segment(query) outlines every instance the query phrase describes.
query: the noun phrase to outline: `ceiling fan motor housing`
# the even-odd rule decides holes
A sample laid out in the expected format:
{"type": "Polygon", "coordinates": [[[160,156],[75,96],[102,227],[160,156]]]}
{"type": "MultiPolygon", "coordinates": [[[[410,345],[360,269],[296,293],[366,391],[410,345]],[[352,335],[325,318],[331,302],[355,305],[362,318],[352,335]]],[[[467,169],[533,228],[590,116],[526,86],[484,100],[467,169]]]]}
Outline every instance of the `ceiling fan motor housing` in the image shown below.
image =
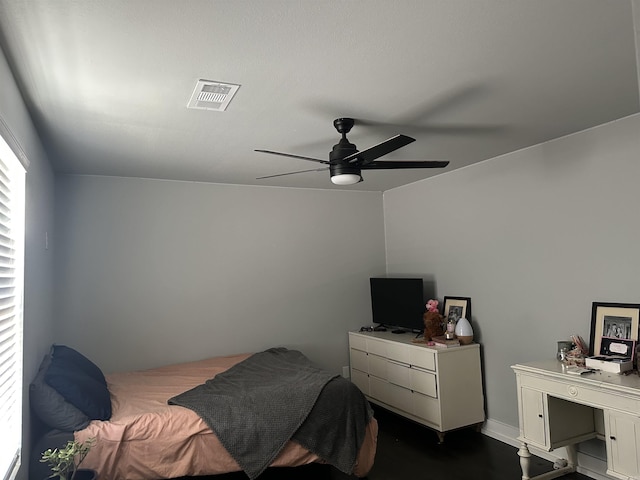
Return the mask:
{"type": "Polygon", "coordinates": [[[342,159],[357,152],[356,146],[343,137],[338,144],[334,145],[332,150],[329,155],[330,161],[330,173],[331,177],[338,175],[348,174],[352,174],[360,176],[361,170],[357,164],[353,164],[349,162],[342,162],[342,159]]]}

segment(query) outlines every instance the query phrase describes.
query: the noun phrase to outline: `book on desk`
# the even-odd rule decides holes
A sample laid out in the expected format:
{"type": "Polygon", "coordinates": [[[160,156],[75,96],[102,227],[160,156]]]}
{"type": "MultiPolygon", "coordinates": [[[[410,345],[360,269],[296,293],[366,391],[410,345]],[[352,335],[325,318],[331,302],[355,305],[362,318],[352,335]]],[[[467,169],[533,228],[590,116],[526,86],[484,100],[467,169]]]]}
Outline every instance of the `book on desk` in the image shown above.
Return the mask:
{"type": "Polygon", "coordinates": [[[451,339],[447,339],[444,335],[440,336],[434,336],[431,340],[434,344],[433,346],[440,348],[445,348],[456,347],[461,345],[459,339],[455,338],[451,339]]]}

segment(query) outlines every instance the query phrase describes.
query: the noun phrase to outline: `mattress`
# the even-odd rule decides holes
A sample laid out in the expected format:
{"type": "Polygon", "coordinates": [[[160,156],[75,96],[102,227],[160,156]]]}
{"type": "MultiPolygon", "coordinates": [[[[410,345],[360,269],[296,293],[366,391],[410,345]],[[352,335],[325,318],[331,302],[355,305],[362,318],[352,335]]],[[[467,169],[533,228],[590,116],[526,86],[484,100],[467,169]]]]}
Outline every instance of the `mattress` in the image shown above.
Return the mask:
{"type": "MultiPolygon", "coordinates": [[[[112,416],[108,421],[94,420],[85,428],[74,433],[75,439],[79,441],[96,438],[96,443],[81,466],[97,470],[101,478],[113,480],[123,479],[130,480],[168,479],[188,476],[213,475],[239,471],[240,467],[225,449],[214,433],[194,411],[180,406],[166,404],[168,399],[197,386],[252,355],[239,354],[139,371],[114,373],[106,375],[112,406],[112,416]]],[[[359,449],[353,475],[364,477],[372,467],[375,455],[378,428],[376,420],[372,418],[367,426],[364,442],[359,449]]],[[[272,463],[272,467],[293,467],[315,462],[324,463],[323,459],[290,440],[272,463]]]]}

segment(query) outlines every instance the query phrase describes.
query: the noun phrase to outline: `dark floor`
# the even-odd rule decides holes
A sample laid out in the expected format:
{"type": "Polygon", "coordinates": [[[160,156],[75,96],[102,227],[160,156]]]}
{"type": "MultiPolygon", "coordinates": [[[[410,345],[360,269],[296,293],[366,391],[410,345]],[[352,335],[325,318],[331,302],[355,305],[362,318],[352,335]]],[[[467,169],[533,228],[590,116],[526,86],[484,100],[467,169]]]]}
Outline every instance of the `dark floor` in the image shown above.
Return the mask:
{"type": "MultiPolygon", "coordinates": [[[[376,408],[376,416],[379,426],[378,445],[375,463],[367,479],[372,480],[420,479],[439,480],[519,480],[522,474],[516,448],[481,434],[470,428],[448,433],[443,444],[438,444],[438,437],[433,431],[385,410],[376,408]]],[[[259,480],[352,480],[356,478],[344,474],[329,466],[323,465],[310,465],[305,467],[289,468],[270,468],[260,476],[259,480]]],[[[552,464],[538,457],[532,456],[530,476],[552,470],[552,464]]],[[[243,472],[209,477],[200,477],[200,480],[242,480],[247,478],[243,472]]],[[[567,480],[589,480],[590,477],[576,473],[560,477],[567,480]]]]}

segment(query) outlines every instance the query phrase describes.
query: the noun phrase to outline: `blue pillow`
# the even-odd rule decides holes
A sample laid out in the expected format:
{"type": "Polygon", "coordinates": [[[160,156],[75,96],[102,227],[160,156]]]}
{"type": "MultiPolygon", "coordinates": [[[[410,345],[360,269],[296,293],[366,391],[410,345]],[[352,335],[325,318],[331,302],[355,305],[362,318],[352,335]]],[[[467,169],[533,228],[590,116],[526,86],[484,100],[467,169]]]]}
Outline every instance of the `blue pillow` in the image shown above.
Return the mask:
{"type": "Polygon", "coordinates": [[[58,345],[54,347],[51,363],[45,375],[45,381],[52,387],[66,400],[86,415],[89,419],[108,420],[111,416],[111,400],[104,376],[98,367],[76,351],[67,347],[58,345]]]}
{"type": "Polygon", "coordinates": [[[45,382],[45,375],[51,362],[51,355],[47,354],[43,360],[37,374],[31,383],[29,391],[30,395],[30,404],[34,412],[49,428],[60,430],[67,432],[71,432],[83,429],[89,424],[90,420],[87,416],[73,405],[68,402],[52,387],[45,382]]]}
{"type": "Polygon", "coordinates": [[[53,344],[51,353],[54,360],[58,363],[73,364],[74,367],[84,372],[91,377],[102,384],[106,387],[107,384],[103,373],[99,367],[86,357],[74,349],[64,345],[57,345],[53,344]]]}

